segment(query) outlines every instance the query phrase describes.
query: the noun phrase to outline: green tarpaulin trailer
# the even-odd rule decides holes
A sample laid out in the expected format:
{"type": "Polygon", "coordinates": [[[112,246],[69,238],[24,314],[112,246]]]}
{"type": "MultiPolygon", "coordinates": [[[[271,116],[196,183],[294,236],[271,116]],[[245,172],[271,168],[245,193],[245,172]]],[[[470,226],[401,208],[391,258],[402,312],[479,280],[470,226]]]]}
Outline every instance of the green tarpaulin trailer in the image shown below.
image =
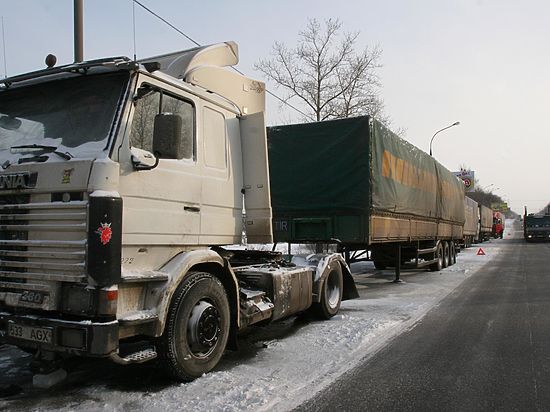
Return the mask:
{"type": "Polygon", "coordinates": [[[268,128],[268,144],[274,236],[277,242],[301,243],[335,243],[353,259],[351,252],[369,250],[379,267],[393,265],[395,246],[404,247],[403,261],[411,257],[426,263],[436,264],[438,248],[450,250],[441,259],[451,261],[454,255],[454,243],[463,238],[462,230],[465,219],[463,183],[433,158],[393,133],[377,121],[368,116],[338,120],[273,127],[268,128]],[[434,255],[429,259],[422,259],[421,255],[428,250],[434,255]]]}

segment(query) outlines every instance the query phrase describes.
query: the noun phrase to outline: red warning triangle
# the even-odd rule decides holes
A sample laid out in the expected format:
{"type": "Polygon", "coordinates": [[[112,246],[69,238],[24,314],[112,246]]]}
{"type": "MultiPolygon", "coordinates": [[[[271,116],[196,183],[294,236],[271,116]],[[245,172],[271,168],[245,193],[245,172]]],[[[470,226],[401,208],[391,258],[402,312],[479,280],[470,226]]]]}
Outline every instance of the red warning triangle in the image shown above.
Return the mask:
{"type": "Polygon", "coordinates": [[[479,249],[477,252],[478,257],[480,255],[486,255],[482,248],[479,248],[479,249]]]}

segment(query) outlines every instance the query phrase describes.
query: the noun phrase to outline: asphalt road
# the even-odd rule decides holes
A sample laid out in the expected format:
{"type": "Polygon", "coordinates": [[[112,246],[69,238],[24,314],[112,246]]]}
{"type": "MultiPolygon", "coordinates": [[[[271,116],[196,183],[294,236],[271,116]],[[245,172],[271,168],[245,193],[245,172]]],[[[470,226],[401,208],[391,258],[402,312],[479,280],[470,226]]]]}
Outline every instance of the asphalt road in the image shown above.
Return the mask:
{"type": "Polygon", "coordinates": [[[298,409],[306,411],[470,411],[549,411],[550,405],[550,244],[527,244],[521,239],[508,239],[503,253],[479,271],[477,275],[468,279],[410,330],[398,336],[386,347],[335,382],[335,383],[298,409]]]}

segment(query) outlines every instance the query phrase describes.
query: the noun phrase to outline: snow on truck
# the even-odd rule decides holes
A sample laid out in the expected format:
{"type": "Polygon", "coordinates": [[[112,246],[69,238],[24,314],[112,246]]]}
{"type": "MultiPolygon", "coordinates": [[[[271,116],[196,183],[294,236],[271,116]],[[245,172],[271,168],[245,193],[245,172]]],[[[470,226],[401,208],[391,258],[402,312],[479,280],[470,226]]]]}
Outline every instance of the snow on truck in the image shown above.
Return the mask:
{"type": "Polygon", "coordinates": [[[171,375],[182,380],[193,379],[214,368],[226,348],[236,348],[238,331],[250,325],[269,322],[310,309],[325,319],[338,312],[341,300],[358,296],[347,265],[339,254],[313,255],[296,264],[284,261],[279,253],[222,248],[240,242],[244,224],[249,243],[272,242],[272,217],[264,117],[265,91],[264,84],[228,70],[239,61],[237,44],[228,42],[138,61],[122,57],[69,64],[0,80],[0,343],[12,344],[32,352],[43,373],[57,368],[66,355],[107,357],[122,365],[157,359],[171,375]]]}
{"type": "Polygon", "coordinates": [[[465,217],[464,184],[432,157],[391,132],[379,122],[367,116],[322,122],[272,127],[268,128],[268,145],[275,240],[279,242],[300,243],[336,244],[348,261],[373,260],[376,268],[395,267],[397,279],[401,266],[427,267],[435,271],[454,264],[458,242],[462,242],[465,217]]]}

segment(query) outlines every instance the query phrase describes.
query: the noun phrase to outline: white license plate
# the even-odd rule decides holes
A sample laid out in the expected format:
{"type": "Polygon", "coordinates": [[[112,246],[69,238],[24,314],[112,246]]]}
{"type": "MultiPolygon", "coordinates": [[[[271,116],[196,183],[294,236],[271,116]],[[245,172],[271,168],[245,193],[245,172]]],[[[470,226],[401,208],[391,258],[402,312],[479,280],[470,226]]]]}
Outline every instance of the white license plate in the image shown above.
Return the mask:
{"type": "Polygon", "coordinates": [[[13,323],[8,323],[8,335],[12,337],[27,340],[43,343],[51,344],[53,341],[53,328],[43,328],[20,325],[13,323]]]}

